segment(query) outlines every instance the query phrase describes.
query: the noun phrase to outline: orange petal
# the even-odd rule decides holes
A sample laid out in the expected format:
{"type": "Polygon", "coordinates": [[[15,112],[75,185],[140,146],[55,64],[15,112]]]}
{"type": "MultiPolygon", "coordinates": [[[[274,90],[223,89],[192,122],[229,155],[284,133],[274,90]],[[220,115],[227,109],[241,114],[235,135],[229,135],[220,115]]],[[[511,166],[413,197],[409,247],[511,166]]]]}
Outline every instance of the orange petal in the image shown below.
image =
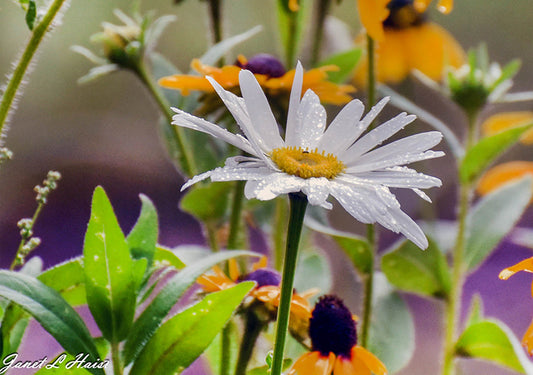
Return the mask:
{"type": "Polygon", "coordinates": [[[509,182],[523,177],[527,175],[533,175],[533,162],[523,161],[514,161],[500,164],[488,170],[481,178],[477,186],[477,190],[480,195],[485,195],[509,182]]]}
{"type": "Polygon", "coordinates": [[[358,0],[358,11],[361,22],[369,36],[378,41],[382,41],[384,38],[383,21],[389,16],[389,9],[386,7],[390,0],[358,0]]]}
{"type": "Polygon", "coordinates": [[[410,36],[403,30],[387,30],[384,41],[380,42],[376,50],[376,59],[377,79],[379,82],[390,83],[398,83],[404,80],[410,71],[408,52],[405,47],[405,38],[410,36]]]}
{"type": "Polygon", "coordinates": [[[524,260],[516,264],[501,271],[498,277],[503,280],[507,280],[509,278],[517,272],[522,271],[533,273],[533,257],[524,260]]]}
{"type": "Polygon", "coordinates": [[[379,375],[387,375],[387,370],[383,363],[372,353],[364,348],[360,346],[355,346],[352,350],[352,359],[357,358],[361,360],[372,373],[379,375]]]}
{"type": "Polygon", "coordinates": [[[256,263],[254,263],[252,267],[253,271],[267,267],[267,262],[268,264],[267,258],[266,256],[262,256],[256,263]]]}
{"type": "Polygon", "coordinates": [[[522,339],[522,345],[526,348],[529,355],[533,355],[533,320],[532,322],[528,328],[522,339]]]}
{"type": "Polygon", "coordinates": [[[240,275],[238,265],[236,260],[234,259],[236,258],[231,258],[228,262],[229,273],[230,277],[231,280],[236,281],[238,280],[240,275]]]}
{"type": "MultiPolygon", "coordinates": [[[[519,126],[528,124],[533,122],[533,112],[529,111],[519,111],[515,112],[506,112],[493,115],[483,122],[482,127],[483,132],[486,136],[495,134],[508,129],[519,126]]],[[[521,138],[521,142],[527,144],[533,144],[533,130],[528,132],[521,138]]]]}
{"type": "Polygon", "coordinates": [[[299,7],[298,0],[289,0],[288,6],[291,11],[294,12],[298,11],[299,9],[299,7]]]}
{"type": "Polygon", "coordinates": [[[333,369],[335,361],[335,355],[330,352],[328,357],[324,357],[318,352],[311,352],[305,354],[298,359],[293,365],[291,369],[288,374],[290,375],[294,375],[298,374],[303,375],[330,375],[333,369]]]}
{"type": "Polygon", "coordinates": [[[338,357],[336,361],[334,370],[333,375],[372,375],[370,371],[363,361],[358,358],[354,357],[351,360],[340,357],[338,357]]]}

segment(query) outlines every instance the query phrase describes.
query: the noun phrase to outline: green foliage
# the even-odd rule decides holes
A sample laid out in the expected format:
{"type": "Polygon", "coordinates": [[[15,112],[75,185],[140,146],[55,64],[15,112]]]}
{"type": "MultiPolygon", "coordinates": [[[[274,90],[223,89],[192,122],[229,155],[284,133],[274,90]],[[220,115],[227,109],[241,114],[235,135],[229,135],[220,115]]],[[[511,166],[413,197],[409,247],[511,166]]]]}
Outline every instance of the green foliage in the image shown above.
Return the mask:
{"type": "Polygon", "coordinates": [[[33,30],[37,15],[37,9],[36,5],[35,0],[29,0],[28,2],[28,6],[25,18],[26,22],[27,25],[30,30],[33,30]]]}
{"type": "Polygon", "coordinates": [[[158,245],[155,252],[154,257],[154,263],[156,267],[170,266],[176,269],[181,269],[185,267],[185,263],[182,262],[179,257],[175,255],[173,251],[162,246],[158,245]]]}
{"type": "Polygon", "coordinates": [[[75,258],[57,265],[45,271],[37,277],[41,282],[59,292],[64,299],[72,306],[80,306],[86,304],[85,279],[82,258],[75,258]]]}
{"type": "Polygon", "coordinates": [[[467,226],[466,245],[464,261],[469,271],[473,271],[478,266],[488,257],[503,238],[511,230],[521,217],[530,202],[531,196],[532,182],[530,176],[514,183],[508,184],[486,196],[474,207],[469,216],[469,225],[467,226]]]}
{"type": "Polygon", "coordinates": [[[332,277],[331,270],[327,261],[324,256],[314,251],[306,251],[301,254],[298,261],[297,270],[294,281],[294,287],[299,292],[304,292],[310,289],[315,288],[319,290],[321,294],[325,294],[331,289],[332,281],[332,277]],[[313,278],[309,276],[313,274],[313,278]]]}
{"type": "Polygon", "coordinates": [[[180,207],[183,211],[192,215],[202,221],[212,223],[219,223],[225,216],[229,200],[229,196],[232,190],[233,184],[222,182],[201,186],[197,186],[190,188],[180,201],[180,207]]]}
{"type": "Polygon", "coordinates": [[[119,342],[128,335],[135,311],[137,281],[134,274],[134,262],[130,255],[128,244],[120,227],[111,205],[102,187],[96,187],[93,196],[91,216],[85,237],[84,248],[84,259],[85,281],[88,305],[94,318],[104,337],[113,342],[119,342]]]}
{"type": "Polygon", "coordinates": [[[277,13],[281,40],[287,63],[286,65],[291,68],[295,65],[295,60],[298,53],[306,22],[306,17],[308,1],[304,0],[298,0],[299,10],[296,12],[291,11],[288,6],[289,0],[277,0],[277,13]]]}
{"type": "MultiPolygon", "coordinates": [[[[47,286],[35,278],[19,273],[8,271],[0,271],[0,296],[11,300],[19,305],[36,319],[41,325],[46,330],[61,344],[66,351],[72,354],[84,353],[88,354],[92,361],[96,361],[99,357],[95,344],[88,330],[80,316],[75,311],[61,296],[58,292],[47,286]]],[[[90,372],[97,375],[105,374],[101,369],[91,369],[90,372]]]]}
{"type": "Polygon", "coordinates": [[[371,320],[368,349],[378,357],[385,365],[391,374],[400,370],[408,364],[414,352],[415,346],[415,339],[414,322],[407,305],[400,296],[388,283],[384,275],[377,272],[374,276],[373,312],[371,320]]]}
{"type": "Polygon", "coordinates": [[[488,137],[484,138],[471,148],[466,154],[460,165],[459,170],[460,178],[463,183],[471,183],[475,181],[495,159],[515,144],[521,137],[525,133],[533,127],[533,123],[509,129],[488,137]]]}
{"type": "Polygon", "coordinates": [[[424,251],[420,251],[420,249],[410,241],[403,241],[400,245],[383,256],[381,262],[382,270],[391,284],[403,291],[414,293],[424,296],[440,298],[446,298],[449,294],[451,287],[451,277],[445,256],[434,241],[430,240],[428,248],[424,251]]]}
{"type": "Polygon", "coordinates": [[[159,327],[137,358],[134,363],[130,373],[132,375],[143,374],[164,375],[172,373],[180,373],[194,361],[209,345],[226,324],[246,295],[254,286],[254,282],[245,282],[237,285],[233,288],[207,295],[202,301],[171,318],[159,327]]]}
{"type": "Polygon", "coordinates": [[[228,331],[229,340],[229,348],[224,349],[229,353],[228,365],[229,369],[235,369],[238,355],[240,338],[240,333],[237,325],[236,325],[234,320],[230,320],[224,330],[215,337],[204,353],[204,358],[206,358],[212,374],[220,374],[221,360],[221,354],[223,349],[222,340],[223,331],[228,331]]]}
{"type": "Polygon", "coordinates": [[[125,364],[131,363],[139,354],[156,331],[172,307],[189,287],[195,282],[197,278],[218,263],[231,258],[239,256],[256,256],[257,254],[246,251],[230,251],[212,254],[188,266],[176,275],[171,278],[155,297],[135,322],[131,328],[130,332],[124,347],[124,354],[125,364]]]}
{"type": "Polygon", "coordinates": [[[158,219],[157,212],[155,207],[149,198],[141,194],[140,197],[142,204],[140,215],[135,225],[127,237],[126,241],[129,247],[132,258],[136,260],[141,259],[146,259],[147,264],[146,267],[147,273],[151,269],[154,259],[154,258],[158,236],[158,219]]]}
{"type": "Polygon", "coordinates": [[[1,332],[2,336],[0,357],[3,361],[6,355],[16,352],[20,344],[29,321],[29,316],[18,304],[10,303],[6,308],[2,319],[1,332]]]}
{"type": "Polygon", "coordinates": [[[341,52],[331,56],[326,59],[322,61],[317,65],[321,66],[330,65],[335,65],[339,67],[339,70],[337,71],[328,72],[328,79],[332,82],[339,84],[344,82],[349,79],[353,72],[361,57],[362,53],[362,48],[356,48],[350,50],[341,52]]]}

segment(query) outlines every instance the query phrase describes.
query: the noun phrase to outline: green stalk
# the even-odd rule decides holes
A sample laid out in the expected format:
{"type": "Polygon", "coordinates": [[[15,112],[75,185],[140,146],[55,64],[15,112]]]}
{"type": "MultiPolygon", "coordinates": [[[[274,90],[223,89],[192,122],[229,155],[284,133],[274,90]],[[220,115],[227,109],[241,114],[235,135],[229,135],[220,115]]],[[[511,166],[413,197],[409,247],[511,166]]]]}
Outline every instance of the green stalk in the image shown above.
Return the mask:
{"type": "Polygon", "coordinates": [[[120,343],[116,342],[111,344],[111,349],[113,368],[113,374],[116,375],[122,375],[123,373],[122,364],[120,358],[119,344],[120,343]]]}
{"type": "MultiPolygon", "coordinates": [[[[367,240],[369,244],[372,255],[372,263],[368,273],[365,277],[364,286],[364,293],[362,326],[360,340],[362,346],[367,348],[369,335],[372,312],[373,287],[374,277],[374,259],[376,255],[376,229],[374,224],[367,224],[367,240]]],[[[376,102],[376,82],[375,59],[375,46],[374,41],[367,33],[367,48],[368,68],[367,85],[368,89],[367,96],[367,107],[370,109],[376,102]]]]}
{"type": "Polygon", "coordinates": [[[320,51],[322,46],[325,20],[329,11],[331,4],[331,0],[319,0],[318,5],[316,16],[315,28],[313,42],[311,60],[311,66],[315,66],[318,62],[320,58],[320,51]]]}
{"type": "Polygon", "coordinates": [[[14,99],[20,87],[20,85],[27,71],[28,67],[34,56],[37,49],[42,41],[45,34],[62,6],[66,0],[54,0],[39,24],[34,29],[30,39],[20,58],[3,94],[0,104],[0,145],[2,145],[2,141],[5,137],[5,131],[4,126],[8,117],[14,99]]]}
{"type": "Polygon", "coordinates": [[[209,13],[213,38],[213,42],[216,44],[222,40],[222,18],[221,14],[222,6],[222,0],[208,0],[209,13]]]}
{"type": "Polygon", "coordinates": [[[178,148],[181,153],[182,165],[186,176],[191,177],[197,174],[197,170],[192,153],[188,145],[185,141],[185,139],[182,127],[171,125],[173,113],[168,102],[154,83],[143,62],[142,61],[137,63],[136,67],[133,70],[142,82],[145,85],[156,102],[161,111],[166,118],[168,123],[171,128],[174,139],[178,148]]]}
{"type": "Polygon", "coordinates": [[[239,234],[241,227],[241,222],[243,202],[245,181],[237,181],[234,188],[232,206],[231,214],[230,219],[230,224],[227,247],[229,249],[237,249],[239,240],[239,234]]]}
{"type": "MultiPolygon", "coordinates": [[[[465,279],[466,269],[464,262],[464,255],[466,239],[466,231],[467,219],[470,206],[471,188],[470,184],[460,182],[459,193],[458,231],[453,256],[452,283],[450,294],[447,302],[445,314],[444,357],[442,375],[455,375],[455,344],[457,337],[457,328],[459,321],[459,315],[461,308],[461,301],[462,291],[465,279]]],[[[476,143],[476,134],[477,114],[473,114],[468,116],[469,121],[468,126],[468,131],[466,143],[466,152],[476,143]]]]}
{"type": "Polygon", "coordinates": [[[230,367],[231,345],[231,340],[230,336],[231,330],[229,322],[224,328],[220,337],[221,341],[220,362],[220,375],[230,375],[230,367]]]}
{"type": "MultiPolygon", "coordinates": [[[[24,246],[29,239],[29,237],[27,238],[23,237],[20,242],[17,251],[9,269],[14,270],[18,263],[19,255],[21,253],[24,246]]],[[[31,221],[30,231],[33,231],[33,228],[38,217],[41,211],[44,206],[44,203],[40,202],[37,207],[36,211],[35,211],[31,221]]]]}
{"type": "Polygon", "coordinates": [[[274,261],[274,268],[279,271],[281,271],[283,264],[282,260],[285,247],[285,241],[284,234],[287,223],[287,205],[285,200],[277,197],[276,202],[273,235],[274,261]]]}
{"type": "Polygon", "coordinates": [[[245,317],[245,324],[243,336],[240,346],[239,351],[236,368],[235,371],[235,375],[246,375],[246,371],[249,362],[252,356],[254,347],[257,340],[264,326],[264,324],[259,320],[257,316],[253,311],[249,311],[245,317]]]}
{"type": "Polygon", "coordinates": [[[290,215],[287,236],[287,246],[286,250],[282,276],[280,303],[278,308],[276,334],[275,339],[273,359],[271,371],[271,375],[281,375],[282,371],[283,360],[285,344],[289,323],[291,301],[292,299],[294,278],[298,255],[298,249],[307,203],[307,197],[301,193],[289,193],[290,205],[290,215]]]}

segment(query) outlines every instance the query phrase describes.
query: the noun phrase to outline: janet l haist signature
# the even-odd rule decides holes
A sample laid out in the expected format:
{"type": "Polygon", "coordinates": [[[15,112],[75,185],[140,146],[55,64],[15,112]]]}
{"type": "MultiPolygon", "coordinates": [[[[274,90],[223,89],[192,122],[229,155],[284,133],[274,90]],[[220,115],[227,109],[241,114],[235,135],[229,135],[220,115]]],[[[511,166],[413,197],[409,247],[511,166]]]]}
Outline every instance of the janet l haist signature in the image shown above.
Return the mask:
{"type": "Polygon", "coordinates": [[[49,360],[46,356],[40,359],[28,360],[19,360],[19,354],[15,352],[10,354],[5,357],[1,364],[0,370],[0,374],[4,374],[10,369],[54,369],[61,368],[72,369],[76,368],[93,369],[97,368],[104,369],[109,365],[109,360],[105,359],[104,360],[91,358],[88,353],[79,353],[74,357],[68,356],[65,352],[54,359],[49,360]]]}

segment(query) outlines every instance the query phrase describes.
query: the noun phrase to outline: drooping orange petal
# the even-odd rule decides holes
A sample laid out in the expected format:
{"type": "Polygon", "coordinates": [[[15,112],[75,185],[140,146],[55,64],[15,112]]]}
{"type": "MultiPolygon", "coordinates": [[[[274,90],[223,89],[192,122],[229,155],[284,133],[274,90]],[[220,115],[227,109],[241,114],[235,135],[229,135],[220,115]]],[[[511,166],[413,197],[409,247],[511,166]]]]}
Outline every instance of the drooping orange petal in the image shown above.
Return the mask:
{"type": "Polygon", "coordinates": [[[533,320],[532,322],[525,333],[522,339],[522,345],[526,348],[529,355],[533,355],[533,320]]]}
{"type": "Polygon", "coordinates": [[[372,375],[370,370],[362,360],[358,358],[354,357],[350,359],[346,359],[341,357],[337,357],[334,370],[333,375],[372,375]]]}
{"type": "Polygon", "coordinates": [[[369,36],[375,40],[381,42],[384,38],[383,21],[389,16],[389,9],[386,7],[390,0],[358,0],[358,11],[361,22],[369,36]]]}
{"type": "MultiPolygon", "coordinates": [[[[505,112],[494,115],[485,120],[481,126],[485,136],[493,135],[505,130],[527,124],[533,122],[533,112],[529,111],[517,111],[515,112],[505,112]]],[[[520,141],[525,144],[533,144],[533,130],[526,132],[520,141]]]]}
{"type": "Polygon", "coordinates": [[[398,83],[404,80],[408,75],[410,70],[408,52],[405,47],[405,40],[406,36],[405,30],[387,30],[385,38],[378,46],[376,50],[376,71],[377,79],[379,82],[392,83],[398,83]]]}
{"type": "Polygon", "coordinates": [[[364,348],[360,346],[354,346],[352,349],[352,359],[357,358],[361,360],[367,367],[373,373],[377,375],[387,375],[387,370],[384,364],[372,353],[364,348]]]}
{"type": "Polygon", "coordinates": [[[240,275],[239,270],[239,268],[236,260],[234,259],[236,258],[231,258],[228,262],[229,273],[230,277],[231,280],[236,281],[238,280],[240,275]]]}
{"type": "Polygon", "coordinates": [[[510,267],[508,267],[501,271],[498,277],[503,280],[507,280],[509,278],[517,272],[522,271],[533,273],[533,257],[524,260],[510,267]]]}
{"type": "Polygon", "coordinates": [[[477,186],[477,190],[480,195],[485,195],[509,182],[523,177],[527,175],[533,175],[533,162],[525,161],[514,161],[500,164],[488,170],[481,178],[477,186]]]}
{"type": "Polygon", "coordinates": [[[305,354],[298,359],[293,365],[288,375],[330,375],[335,363],[335,355],[330,352],[328,357],[324,357],[318,352],[311,352],[305,354]]]}
{"type": "Polygon", "coordinates": [[[266,256],[262,256],[257,262],[252,265],[253,272],[259,269],[266,268],[268,263],[267,258],[266,256]]]}

